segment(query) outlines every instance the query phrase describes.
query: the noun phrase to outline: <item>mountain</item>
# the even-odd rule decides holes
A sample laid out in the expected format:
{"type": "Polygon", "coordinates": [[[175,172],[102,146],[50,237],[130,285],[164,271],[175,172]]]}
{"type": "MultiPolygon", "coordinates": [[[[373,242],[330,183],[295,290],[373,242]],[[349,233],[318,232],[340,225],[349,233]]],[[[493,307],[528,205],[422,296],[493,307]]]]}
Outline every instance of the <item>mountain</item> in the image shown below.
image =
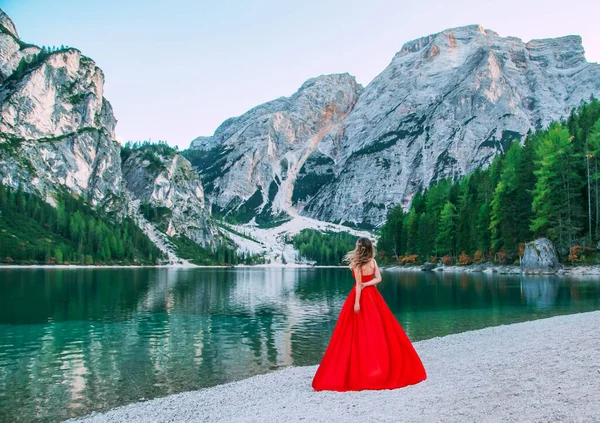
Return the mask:
{"type": "Polygon", "coordinates": [[[168,236],[185,235],[201,245],[213,243],[216,235],[198,176],[191,169],[190,163],[175,151],[164,156],[147,145],[130,152],[130,157],[122,163],[121,146],[115,139],[116,121],[110,103],[103,97],[104,75],[92,60],[75,48],[44,49],[22,42],[14,25],[6,14],[0,10],[0,180],[4,185],[34,193],[53,205],[59,193],[68,193],[80,198],[97,210],[108,213],[116,220],[131,216],[145,232],[174,262],[177,258],[168,240],[168,236]],[[150,224],[139,207],[144,206],[169,208],[169,217],[163,221],[150,224]]]}
{"type": "Polygon", "coordinates": [[[205,184],[209,200],[218,206],[218,211],[246,221],[268,215],[284,218],[298,213],[320,220],[355,225],[377,226],[383,222],[388,211],[399,203],[408,209],[415,193],[444,178],[455,178],[490,164],[494,156],[503,153],[512,140],[523,140],[528,130],[546,127],[551,121],[567,116],[573,108],[600,91],[600,65],[586,62],[581,37],[574,36],[525,42],[516,37],[503,37],[478,25],[447,30],[406,43],[385,70],[363,89],[348,75],[326,75],[307,81],[296,94],[261,105],[239,117],[226,120],[212,136],[196,138],[186,153],[205,184]]]}
{"type": "Polygon", "coordinates": [[[514,140],[523,140],[526,133],[568,115],[572,108],[600,91],[600,65],[586,62],[580,36],[525,42],[474,25],[451,29],[406,43],[383,72],[364,88],[349,74],[324,75],[307,80],[296,93],[255,107],[241,116],[228,119],[209,137],[197,137],[187,151],[181,153],[163,144],[120,145],[115,138],[116,120],[110,104],[104,97],[104,75],[94,62],[75,48],[42,49],[22,41],[12,20],[0,10],[0,181],[4,186],[34,194],[53,206],[65,193],[78,199],[115,223],[130,217],[173,263],[179,261],[177,251],[209,261],[216,257],[233,257],[229,248],[235,243],[240,254],[277,262],[301,261],[289,238],[305,228],[329,231],[347,230],[356,236],[371,235],[365,231],[349,230],[348,226],[371,227],[381,225],[390,209],[399,204],[408,209],[415,193],[444,178],[456,178],[488,165],[514,140]]]}
{"type": "Polygon", "coordinates": [[[199,137],[193,141],[187,156],[199,172],[216,213],[231,213],[239,223],[246,223],[254,217],[260,223],[293,213],[292,203],[307,199],[322,184],[333,175],[334,158],[339,152],[339,132],[343,130],[342,124],[354,106],[363,88],[348,74],[323,76],[306,81],[296,93],[288,98],[283,97],[254,108],[242,116],[226,120],[216,131],[213,137],[199,137]],[[319,169],[319,173],[314,172],[308,179],[302,169],[307,167],[319,169]]]}
{"type": "Polygon", "coordinates": [[[218,234],[210,219],[210,214],[206,205],[202,184],[197,173],[192,170],[191,164],[173,149],[164,144],[151,144],[137,148],[130,149],[126,146],[121,155],[123,176],[127,190],[139,201],[141,213],[164,233],[170,236],[184,235],[199,245],[207,247],[211,240],[217,239],[218,234]]]}

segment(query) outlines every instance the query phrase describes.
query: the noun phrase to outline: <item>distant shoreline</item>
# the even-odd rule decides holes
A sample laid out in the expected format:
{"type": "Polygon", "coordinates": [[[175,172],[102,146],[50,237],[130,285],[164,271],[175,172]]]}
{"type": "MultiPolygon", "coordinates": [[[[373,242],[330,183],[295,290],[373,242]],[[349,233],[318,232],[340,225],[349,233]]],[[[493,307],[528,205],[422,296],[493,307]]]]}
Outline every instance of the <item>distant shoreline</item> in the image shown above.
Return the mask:
{"type": "MultiPolygon", "coordinates": [[[[186,264],[144,265],[35,265],[1,264],[0,269],[59,269],[66,270],[89,269],[132,269],[155,268],[178,269],[236,269],[245,268],[296,269],[327,268],[348,268],[344,265],[283,264],[278,263],[249,265],[240,264],[236,265],[197,265],[188,263],[186,264]]],[[[592,275],[600,275],[600,265],[586,265],[564,266],[558,269],[535,269],[522,272],[518,265],[495,265],[487,264],[475,264],[460,266],[456,265],[448,266],[440,265],[428,271],[431,272],[466,273],[478,273],[508,275],[518,275],[522,274],[533,275],[581,276],[592,275]]],[[[382,270],[393,272],[427,272],[422,269],[423,265],[392,265],[390,266],[381,266],[382,270]]]]}
{"type": "Polygon", "coordinates": [[[1,264],[0,269],[87,269],[123,269],[130,268],[134,269],[141,268],[162,268],[185,269],[208,268],[221,268],[225,269],[232,268],[257,268],[290,269],[297,268],[301,269],[320,268],[347,268],[347,266],[323,265],[297,264],[268,264],[246,265],[241,264],[235,265],[205,265],[183,264],[149,265],[21,265],[15,264],[11,265],[1,264]]]}
{"type": "Polygon", "coordinates": [[[479,273],[509,275],[518,275],[522,274],[531,275],[555,275],[559,276],[568,275],[600,275],[600,265],[585,265],[563,266],[558,269],[526,269],[522,271],[520,265],[496,265],[487,263],[485,264],[475,264],[460,266],[456,265],[448,266],[441,265],[429,270],[423,270],[423,265],[396,265],[383,267],[386,270],[396,272],[441,272],[464,273],[479,273]]]}

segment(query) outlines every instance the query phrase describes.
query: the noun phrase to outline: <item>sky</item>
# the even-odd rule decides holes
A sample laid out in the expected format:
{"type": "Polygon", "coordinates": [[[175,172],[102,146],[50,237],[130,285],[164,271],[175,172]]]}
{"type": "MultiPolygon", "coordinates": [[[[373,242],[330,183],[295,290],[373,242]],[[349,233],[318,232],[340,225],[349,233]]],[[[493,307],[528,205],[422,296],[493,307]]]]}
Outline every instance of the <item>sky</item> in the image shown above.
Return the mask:
{"type": "Polygon", "coordinates": [[[0,0],[0,7],[12,18],[23,41],[39,45],[74,46],[94,60],[105,73],[105,97],[111,102],[118,122],[116,131],[119,141],[163,140],[184,150],[196,136],[211,135],[226,118],[239,115],[266,101],[293,94],[307,79],[323,74],[348,72],[365,86],[386,67],[405,42],[450,28],[477,23],[504,36],[515,36],[526,40],[581,34],[588,61],[600,62],[600,34],[597,29],[600,4],[599,0],[543,1],[511,0],[496,1],[474,0],[457,1],[433,0],[423,2],[399,0],[251,0],[241,1],[219,0],[142,0],[0,0]]]}

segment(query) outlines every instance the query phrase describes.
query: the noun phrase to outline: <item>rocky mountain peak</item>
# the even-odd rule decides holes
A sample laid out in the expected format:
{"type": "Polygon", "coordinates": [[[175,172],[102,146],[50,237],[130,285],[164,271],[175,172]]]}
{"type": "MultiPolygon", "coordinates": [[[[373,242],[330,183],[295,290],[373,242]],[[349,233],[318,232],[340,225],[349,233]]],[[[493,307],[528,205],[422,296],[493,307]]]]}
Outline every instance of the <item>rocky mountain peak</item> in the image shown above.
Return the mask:
{"type": "Polygon", "coordinates": [[[260,213],[264,217],[294,213],[291,206],[294,186],[298,173],[309,156],[319,155],[330,156],[337,150],[342,123],[353,107],[363,89],[350,74],[335,74],[316,77],[308,80],[291,97],[282,97],[254,108],[241,116],[227,120],[216,130],[213,137],[200,137],[192,142],[188,156],[200,174],[215,207],[221,212],[234,214],[245,222],[260,213]]]}
{"type": "Polygon", "coordinates": [[[95,208],[109,212],[118,218],[131,216],[144,231],[174,262],[176,258],[170,249],[166,235],[185,235],[199,244],[208,245],[217,234],[210,221],[210,213],[204,202],[203,189],[197,174],[191,169],[191,164],[175,151],[169,149],[162,155],[160,145],[155,155],[151,146],[131,154],[131,159],[122,163],[120,145],[115,139],[116,120],[110,104],[104,97],[104,74],[93,61],[73,47],[50,51],[21,41],[12,22],[4,13],[0,11],[0,180],[6,185],[14,187],[21,186],[53,204],[56,192],[68,192],[81,198],[95,208]],[[140,205],[157,208],[168,217],[157,222],[148,222],[140,209],[140,205]]]}
{"type": "MultiPolygon", "coordinates": [[[[239,117],[229,118],[218,127],[213,137],[202,136],[193,140],[190,148],[196,149],[213,147],[212,143],[228,138],[230,128],[235,128],[243,122],[248,122],[259,117],[263,118],[273,117],[282,112],[291,113],[302,113],[307,110],[322,108],[323,104],[331,106],[336,105],[335,112],[342,113],[348,109],[336,107],[342,104],[350,105],[362,90],[362,86],[356,82],[356,78],[346,73],[342,74],[322,75],[305,81],[298,90],[291,97],[282,97],[255,107],[239,117]]],[[[324,107],[322,111],[329,110],[333,112],[333,108],[324,107]]]]}
{"type": "Polygon", "coordinates": [[[19,39],[18,33],[11,19],[0,9],[0,83],[3,83],[17,68],[23,58],[30,59],[41,51],[38,47],[24,42],[19,39]]]}
{"type": "Polygon", "coordinates": [[[47,54],[39,63],[29,65],[22,77],[4,85],[0,91],[0,111],[4,118],[0,124],[0,130],[5,134],[24,139],[53,138],[69,135],[78,131],[93,128],[105,130],[110,138],[114,139],[115,120],[109,103],[103,98],[104,75],[92,60],[82,55],[81,51],[71,48],[47,54]],[[33,96],[37,98],[35,102],[25,100],[33,96]]]}
{"type": "Polygon", "coordinates": [[[587,63],[585,56],[585,52],[581,37],[577,35],[571,35],[553,39],[539,39],[529,41],[526,46],[532,60],[538,62],[543,67],[553,67],[560,69],[576,68],[587,63]]]}
{"type": "Polygon", "coordinates": [[[207,194],[226,210],[236,210],[245,204],[250,211],[246,216],[254,216],[271,201],[275,207],[284,186],[282,178],[288,180],[286,210],[337,223],[378,225],[383,222],[388,211],[398,204],[408,208],[415,193],[444,178],[461,176],[486,166],[514,140],[521,140],[530,129],[543,127],[567,115],[574,106],[600,91],[600,66],[586,62],[580,36],[570,36],[547,40],[533,40],[527,43],[516,37],[502,37],[478,24],[449,29],[405,43],[386,69],[364,88],[352,87],[353,78],[346,76],[334,83],[324,80],[308,80],[295,95],[261,105],[238,118],[230,119],[212,137],[196,140],[191,147],[222,145],[200,160],[192,161],[209,188],[207,194]],[[292,157],[289,149],[272,140],[291,139],[301,137],[306,148],[292,157]],[[324,116],[333,103],[338,111],[329,119],[315,119],[315,115],[324,116]],[[285,120],[287,126],[276,124],[278,112],[294,118],[285,120]],[[294,166],[293,178],[287,173],[292,162],[294,166]],[[313,142],[315,134],[320,134],[317,143],[313,142]]]}
{"type": "Polygon", "coordinates": [[[203,188],[197,173],[192,170],[191,164],[173,149],[163,144],[152,144],[132,149],[126,146],[121,155],[123,176],[128,189],[132,196],[140,202],[142,214],[164,233],[170,236],[184,235],[200,245],[210,244],[217,235],[216,230],[210,220],[210,214],[205,202],[203,188]]]}
{"type": "Polygon", "coordinates": [[[0,10],[0,26],[1,26],[16,38],[20,38],[18,34],[17,30],[13,22],[9,16],[1,9],[0,10]]]}
{"type": "Polygon", "coordinates": [[[332,74],[322,75],[306,80],[291,98],[294,99],[295,97],[320,95],[320,93],[330,91],[337,88],[345,90],[349,87],[354,91],[361,91],[363,87],[357,83],[355,77],[347,73],[342,73],[340,74],[332,74]]]}
{"type": "Polygon", "coordinates": [[[475,38],[494,38],[499,36],[495,31],[489,30],[477,24],[447,29],[443,31],[413,40],[405,43],[396,56],[401,56],[407,54],[419,52],[425,48],[434,45],[439,47],[444,46],[451,49],[457,48],[462,44],[467,44],[472,43],[475,38]]]}
{"type": "Polygon", "coordinates": [[[91,59],[84,57],[78,49],[69,48],[51,52],[23,42],[11,32],[1,31],[0,36],[0,141],[3,147],[0,174],[4,183],[13,186],[20,184],[52,201],[52,194],[58,190],[65,189],[83,198],[94,206],[123,213],[124,196],[119,157],[119,144],[115,141],[114,132],[116,123],[110,104],[103,96],[104,75],[91,59]]]}

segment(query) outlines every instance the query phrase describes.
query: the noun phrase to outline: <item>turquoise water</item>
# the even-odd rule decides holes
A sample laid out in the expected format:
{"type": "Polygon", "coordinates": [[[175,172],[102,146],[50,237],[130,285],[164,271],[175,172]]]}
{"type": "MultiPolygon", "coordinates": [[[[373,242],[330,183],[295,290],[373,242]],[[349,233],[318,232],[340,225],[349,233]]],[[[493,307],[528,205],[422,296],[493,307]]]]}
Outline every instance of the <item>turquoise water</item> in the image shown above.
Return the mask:
{"type": "MultiPolygon", "coordinates": [[[[233,381],[287,366],[317,364],[325,349],[341,306],[354,282],[347,269],[195,269],[0,269],[0,421],[57,421],[141,400],[233,381]]],[[[380,291],[409,336],[413,341],[491,326],[552,316],[600,309],[600,282],[598,277],[578,278],[539,276],[504,276],[477,274],[445,274],[436,272],[396,273],[384,271],[380,291]]]]}

